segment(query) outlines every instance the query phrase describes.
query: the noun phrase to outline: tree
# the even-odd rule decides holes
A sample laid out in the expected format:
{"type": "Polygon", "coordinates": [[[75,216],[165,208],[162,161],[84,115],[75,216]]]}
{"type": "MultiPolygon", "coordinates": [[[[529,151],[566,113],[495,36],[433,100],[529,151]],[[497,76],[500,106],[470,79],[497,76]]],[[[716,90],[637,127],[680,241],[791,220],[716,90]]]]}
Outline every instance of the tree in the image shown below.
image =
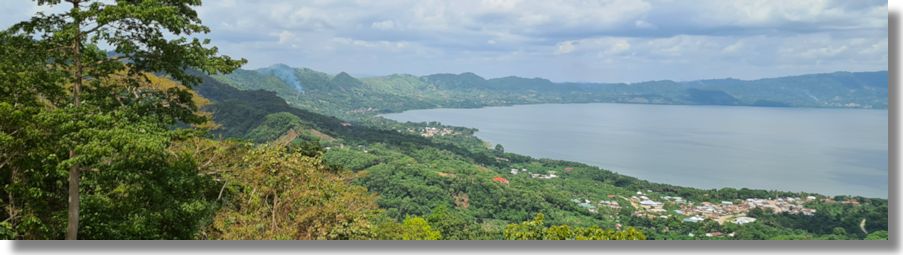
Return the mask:
{"type": "Polygon", "coordinates": [[[543,240],[544,225],[543,227],[544,215],[538,212],[532,220],[528,221],[518,224],[509,224],[505,229],[504,233],[507,240],[543,240]]]}
{"type": "Polygon", "coordinates": [[[832,234],[840,236],[845,236],[847,235],[847,231],[844,228],[840,227],[836,227],[832,229],[832,234]]]}
{"type": "Polygon", "coordinates": [[[203,151],[215,151],[196,156],[212,163],[201,172],[216,172],[224,181],[219,197],[224,205],[216,214],[205,238],[232,240],[271,240],[275,239],[308,240],[322,240],[369,239],[373,237],[371,219],[380,215],[375,196],[368,193],[365,188],[347,183],[353,176],[345,174],[335,174],[328,170],[319,157],[308,157],[299,152],[290,152],[272,145],[257,145],[253,147],[212,141],[210,146],[201,141],[199,147],[181,149],[186,152],[203,151]]]}
{"type": "Polygon", "coordinates": [[[431,213],[425,217],[428,223],[436,229],[441,232],[446,240],[470,240],[474,238],[471,231],[474,227],[475,218],[458,209],[450,208],[444,204],[433,209],[431,213]]]}
{"type": "Polygon", "coordinates": [[[37,175],[33,169],[47,169],[57,164],[59,160],[48,157],[38,161],[33,155],[49,155],[55,153],[53,141],[60,138],[55,130],[43,128],[41,124],[51,120],[41,116],[43,104],[63,101],[65,92],[61,86],[51,85],[61,74],[43,68],[47,53],[44,47],[35,43],[28,37],[11,35],[4,31],[0,35],[0,171],[3,188],[4,211],[5,217],[3,228],[14,238],[21,238],[16,229],[30,229],[31,237],[40,238],[51,235],[49,225],[66,224],[58,215],[35,215],[31,211],[48,211],[56,207],[56,193],[61,192],[56,171],[42,171],[37,175]],[[36,210],[24,210],[25,205],[36,210]],[[39,91],[41,96],[37,97],[39,91]]]}
{"type": "Polygon", "coordinates": [[[443,237],[440,232],[432,229],[432,228],[426,220],[420,217],[406,217],[403,221],[401,226],[402,236],[402,240],[439,240],[443,237]]]}
{"type": "Polygon", "coordinates": [[[863,239],[865,240],[888,240],[888,232],[884,230],[879,230],[881,231],[876,231],[869,234],[863,239]]]}
{"type": "Polygon", "coordinates": [[[86,192],[80,198],[88,226],[80,236],[90,239],[158,239],[191,238],[200,221],[212,207],[204,192],[210,180],[208,176],[198,175],[192,160],[171,153],[166,148],[186,134],[185,130],[173,129],[149,116],[144,117],[133,109],[123,108],[106,112],[98,111],[96,106],[84,105],[89,111],[80,111],[71,107],[55,107],[54,103],[65,101],[64,87],[55,85],[50,71],[44,69],[44,53],[31,38],[2,33],[0,39],[0,87],[5,93],[0,98],[0,166],[4,223],[2,227],[14,239],[57,239],[65,236],[67,196],[65,184],[69,168],[65,156],[72,141],[80,141],[75,147],[85,172],[81,189],[86,192]],[[80,116],[79,121],[72,121],[75,116],[80,116]]]}
{"type": "Polygon", "coordinates": [[[500,154],[505,152],[505,151],[504,147],[500,144],[497,144],[494,149],[495,151],[496,152],[500,154]]]}
{"type": "Polygon", "coordinates": [[[253,141],[261,143],[271,141],[283,135],[289,130],[297,128],[301,126],[301,120],[296,116],[290,113],[284,112],[270,114],[265,116],[261,124],[249,131],[246,135],[247,138],[253,141]]]}
{"type": "Polygon", "coordinates": [[[510,240],[646,240],[646,236],[642,232],[630,227],[623,231],[604,230],[596,226],[588,227],[573,227],[566,225],[559,225],[547,227],[543,225],[544,217],[542,213],[538,213],[533,220],[528,221],[518,224],[509,224],[505,230],[505,239],[510,240]]]}
{"type": "MultiPolygon", "coordinates": [[[[196,124],[203,123],[205,118],[194,113],[198,110],[185,88],[153,89],[147,87],[149,73],[161,73],[189,87],[200,81],[188,73],[189,67],[209,73],[228,72],[239,67],[245,61],[217,55],[217,48],[208,46],[210,40],[186,39],[192,34],[209,32],[208,28],[202,25],[193,7],[200,5],[200,0],[121,1],[110,3],[103,1],[65,0],[70,6],[66,12],[53,14],[40,13],[28,20],[15,25],[8,30],[19,42],[39,51],[44,64],[29,72],[43,74],[30,97],[59,96],[61,100],[38,100],[40,107],[33,110],[56,113],[48,117],[58,117],[66,126],[51,131],[62,137],[61,147],[67,148],[67,153],[55,156],[56,166],[68,168],[66,239],[77,239],[80,207],[80,186],[83,171],[97,168],[99,163],[109,165],[101,154],[109,152],[88,145],[96,133],[102,131],[98,121],[105,118],[141,119],[151,125],[162,123],[172,125],[177,123],[196,124]],[[101,49],[98,45],[110,45],[112,53],[101,49]],[[64,88],[67,94],[59,95],[60,88],[64,88]]],[[[39,5],[55,6],[63,4],[62,0],[36,0],[39,5]]]]}

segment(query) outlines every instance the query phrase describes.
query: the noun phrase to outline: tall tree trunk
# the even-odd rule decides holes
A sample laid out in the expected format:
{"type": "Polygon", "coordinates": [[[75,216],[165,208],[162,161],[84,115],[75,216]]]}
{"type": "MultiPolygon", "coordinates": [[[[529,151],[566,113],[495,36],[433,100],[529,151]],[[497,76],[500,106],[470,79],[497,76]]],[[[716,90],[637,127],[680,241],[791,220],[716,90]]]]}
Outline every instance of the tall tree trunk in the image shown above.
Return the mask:
{"type": "MultiPolygon", "coordinates": [[[[77,235],[79,223],[80,195],[79,197],[80,173],[78,163],[71,165],[69,170],[68,193],[68,222],[66,236],[66,240],[77,240],[77,235]]],[[[79,0],[70,1],[73,5],[75,36],[73,44],[74,49],[75,79],[73,88],[74,104],[76,108],[80,108],[80,91],[82,84],[82,72],[81,53],[80,49],[82,45],[81,41],[82,37],[80,28],[81,24],[81,18],[79,13],[79,0]]],[[[69,153],[69,159],[76,158],[76,153],[74,149],[70,148],[69,153]]]]}

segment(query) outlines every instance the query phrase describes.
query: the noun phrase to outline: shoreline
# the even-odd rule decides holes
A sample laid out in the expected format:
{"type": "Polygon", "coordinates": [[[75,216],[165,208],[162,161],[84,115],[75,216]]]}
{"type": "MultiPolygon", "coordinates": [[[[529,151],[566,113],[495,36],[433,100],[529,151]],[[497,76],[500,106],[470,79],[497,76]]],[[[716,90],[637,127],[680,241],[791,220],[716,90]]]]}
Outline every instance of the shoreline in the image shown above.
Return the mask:
{"type": "Polygon", "coordinates": [[[828,106],[824,107],[804,106],[772,106],[750,105],[728,105],[706,104],[669,104],[647,103],[615,102],[539,102],[537,103],[521,103],[490,105],[486,105],[471,107],[442,107],[444,106],[429,108],[415,108],[398,111],[390,111],[367,115],[370,117],[383,117],[383,115],[398,114],[411,111],[432,110],[459,110],[472,109],[499,108],[521,106],[548,105],[579,105],[602,104],[627,105],[669,106],[705,107],[746,108],[779,109],[821,110],[872,110],[889,111],[889,108],[873,108],[851,107],[832,107],[828,106]]]}

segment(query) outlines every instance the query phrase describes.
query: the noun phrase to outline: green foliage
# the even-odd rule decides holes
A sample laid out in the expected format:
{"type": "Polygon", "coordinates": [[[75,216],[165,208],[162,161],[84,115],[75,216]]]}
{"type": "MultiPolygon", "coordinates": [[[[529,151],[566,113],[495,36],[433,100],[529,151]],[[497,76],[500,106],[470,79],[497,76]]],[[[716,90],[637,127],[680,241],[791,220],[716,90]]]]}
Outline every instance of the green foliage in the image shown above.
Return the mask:
{"type": "Polygon", "coordinates": [[[223,206],[216,214],[210,227],[203,238],[234,240],[288,239],[305,240],[330,239],[371,239],[374,235],[370,220],[380,213],[373,197],[362,187],[348,184],[349,175],[328,171],[319,158],[306,156],[299,152],[290,152],[267,144],[250,147],[229,144],[212,146],[240,146],[236,148],[223,148],[212,150],[220,152],[209,155],[200,155],[211,159],[200,159],[214,163],[208,168],[215,169],[223,180],[221,197],[223,206]]]}
{"type": "MultiPolygon", "coordinates": [[[[210,31],[201,25],[194,8],[200,1],[68,1],[65,12],[45,14],[40,13],[29,20],[17,24],[0,34],[0,84],[4,93],[0,98],[0,118],[11,121],[0,124],[0,137],[3,141],[0,163],[6,234],[23,239],[61,239],[66,232],[66,238],[99,239],[183,239],[192,237],[213,207],[206,189],[211,179],[197,175],[194,163],[188,158],[173,154],[167,150],[172,143],[200,133],[186,124],[200,125],[207,120],[199,111],[195,95],[182,85],[161,85],[154,74],[165,75],[188,86],[200,81],[186,72],[189,67],[210,73],[225,72],[238,68],[243,61],[217,55],[217,48],[208,46],[210,41],[183,37],[210,31]],[[81,227],[75,219],[81,219],[81,227]]],[[[54,9],[62,1],[37,1],[54,9]]]]}
{"type": "Polygon", "coordinates": [[[586,227],[573,227],[566,225],[559,225],[547,227],[544,226],[544,215],[540,213],[535,216],[534,219],[518,224],[509,224],[505,230],[505,239],[510,240],[646,240],[645,234],[631,227],[623,231],[604,230],[596,226],[586,227]]]}
{"type": "Polygon", "coordinates": [[[450,208],[446,205],[441,205],[433,210],[426,218],[430,225],[434,227],[439,232],[443,233],[444,240],[472,240],[481,239],[479,226],[476,223],[476,219],[465,211],[461,209],[450,208]]]}
{"type": "Polygon", "coordinates": [[[286,112],[278,112],[280,113],[275,113],[264,116],[263,122],[255,128],[249,131],[246,136],[249,139],[256,142],[264,142],[273,140],[285,134],[288,130],[297,128],[301,126],[301,120],[296,116],[286,112]]]}
{"type": "Polygon", "coordinates": [[[833,227],[832,233],[835,235],[843,236],[847,235],[847,233],[845,229],[840,227],[835,227],[834,229],[833,227]]]}
{"type": "MultiPolygon", "coordinates": [[[[16,63],[3,62],[0,67],[4,90],[10,90],[0,101],[0,139],[4,139],[2,146],[3,191],[8,234],[27,239],[61,239],[65,226],[66,194],[65,183],[69,166],[76,164],[88,170],[83,178],[83,221],[87,226],[82,229],[82,238],[137,239],[157,239],[190,238],[205,210],[210,210],[201,191],[207,178],[195,175],[184,159],[166,152],[167,145],[173,140],[188,134],[182,130],[172,130],[167,127],[170,122],[159,122],[162,116],[176,116],[163,109],[154,110],[146,104],[127,105],[116,108],[86,100],[80,108],[68,107],[60,72],[44,68],[40,45],[33,41],[3,34],[0,38],[16,44],[2,44],[3,59],[16,59],[5,54],[15,54],[20,60],[16,63]],[[193,190],[173,185],[190,182],[193,190]],[[72,148],[78,157],[68,157],[67,148],[72,148]],[[118,203],[112,204],[101,202],[112,199],[118,203]],[[160,227],[176,225],[181,228],[160,227]],[[33,86],[29,83],[36,83],[44,86],[33,86]]],[[[154,102],[163,92],[149,89],[142,92],[145,102],[154,102]]],[[[100,99],[96,95],[86,94],[85,99],[100,99]]],[[[105,87],[102,91],[116,91],[116,87],[105,87]]]]}
{"type": "Polygon", "coordinates": [[[402,240],[440,240],[442,237],[441,233],[432,229],[432,228],[426,220],[420,217],[406,217],[402,224],[402,240]]]}
{"type": "Polygon", "coordinates": [[[869,234],[865,237],[865,240],[888,240],[888,231],[884,230],[879,230],[881,231],[876,231],[869,234]]]}
{"type": "Polygon", "coordinates": [[[375,109],[370,106],[376,105],[395,110],[400,110],[410,108],[422,108],[436,106],[417,99],[411,100],[403,96],[389,93],[365,84],[361,81],[345,73],[332,75],[308,69],[292,69],[280,64],[275,66],[252,71],[238,72],[226,75],[213,76],[218,80],[244,90],[261,89],[274,92],[287,101],[290,105],[312,110],[316,112],[346,118],[355,118],[352,116],[363,116],[384,111],[381,109],[375,109]],[[303,93],[284,81],[294,77],[303,88],[303,93]]]}
{"type": "Polygon", "coordinates": [[[86,134],[85,143],[76,146],[77,158],[69,159],[90,170],[82,175],[82,225],[80,236],[85,239],[190,239],[202,226],[203,221],[210,215],[215,207],[212,201],[213,180],[208,176],[198,175],[195,162],[184,155],[174,154],[167,149],[180,136],[180,132],[167,130],[164,126],[150,122],[141,123],[102,116],[89,125],[102,128],[81,127],[77,134],[86,134]]]}
{"type": "Polygon", "coordinates": [[[277,77],[272,75],[263,74],[253,71],[240,69],[235,71],[228,75],[217,75],[212,77],[217,80],[243,90],[263,90],[276,92],[281,95],[291,95],[291,97],[296,97],[300,92],[296,90],[277,77]]]}
{"type": "Polygon", "coordinates": [[[326,164],[335,169],[348,169],[354,171],[359,171],[375,165],[379,163],[380,157],[373,154],[347,148],[333,148],[326,152],[323,159],[326,164]]]}
{"type": "Polygon", "coordinates": [[[510,240],[542,240],[544,236],[546,229],[543,224],[544,218],[543,214],[539,213],[531,220],[523,222],[519,224],[509,224],[505,229],[505,239],[510,240]]]}
{"type": "Polygon", "coordinates": [[[764,224],[804,230],[817,235],[833,235],[842,236],[846,239],[863,239],[868,235],[862,231],[879,231],[888,229],[887,213],[888,211],[887,200],[879,199],[851,198],[841,197],[841,201],[850,199],[857,201],[858,205],[847,204],[839,202],[825,202],[819,201],[808,204],[807,206],[816,210],[815,216],[795,215],[777,215],[754,209],[750,215],[757,218],[764,224]]]}
{"type": "MultiPolygon", "coordinates": [[[[35,239],[60,239],[65,224],[66,192],[64,186],[69,166],[76,164],[86,170],[81,178],[82,218],[81,239],[190,239],[213,207],[207,200],[210,195],[206,191],[211,181],[209,177],[197,175],[193,160],[168,152],[170,144],[189,134],[181,130],[173,130],[151,118],[141,117],[126,109],[105,113],[89,112],[93,107],[86,105],[79,110],[72,108],[53,110],[39,110],[35,115],[29,115],[30,123],[16,128],[25,132],[19,145],[22,152],[16,154],[4,168],[10,170],[4,179],[6,197],[10,199],[7,212],[18,238],[35,239]],[[64,158],[67,148],[73,148],[77,157],[64,158]],[[80,121],[70,122],[77,117],[80,121]]],[[[16,110],[1,107],[7,103],[0,103],[0,115],[16,114],[16,110]]]]}

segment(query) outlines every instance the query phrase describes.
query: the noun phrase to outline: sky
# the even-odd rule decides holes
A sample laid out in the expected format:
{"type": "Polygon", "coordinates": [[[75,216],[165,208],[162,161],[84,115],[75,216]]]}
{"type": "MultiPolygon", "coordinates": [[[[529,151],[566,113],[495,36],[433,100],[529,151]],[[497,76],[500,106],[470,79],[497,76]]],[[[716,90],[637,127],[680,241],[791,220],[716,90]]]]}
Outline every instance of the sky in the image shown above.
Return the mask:
{"type": "MultiPolygon", "coordinates": [[[[886,1],[862,0],[597,0],[464,0],[448,1],[426,0],[268,0],[256,1],[221,0],[205,2],[198,10],[203,22],[213,30],[207,36],[224,54],[248,59],[247,70],[281,63],[333,73],[344,71],[359,76],[404,73],[417,75],[472,72],[488,78],[509,76],[540,77],[558,81],[629,82],[655,80],[690,80],[720,78],[748,79],[840,71],[874,71],[888,69],[888,10],[886,1]]],[[[0,12],[0,26],[5,27],[27,18],[40,9],[32,1],[5,1],[0,12]]]]}

